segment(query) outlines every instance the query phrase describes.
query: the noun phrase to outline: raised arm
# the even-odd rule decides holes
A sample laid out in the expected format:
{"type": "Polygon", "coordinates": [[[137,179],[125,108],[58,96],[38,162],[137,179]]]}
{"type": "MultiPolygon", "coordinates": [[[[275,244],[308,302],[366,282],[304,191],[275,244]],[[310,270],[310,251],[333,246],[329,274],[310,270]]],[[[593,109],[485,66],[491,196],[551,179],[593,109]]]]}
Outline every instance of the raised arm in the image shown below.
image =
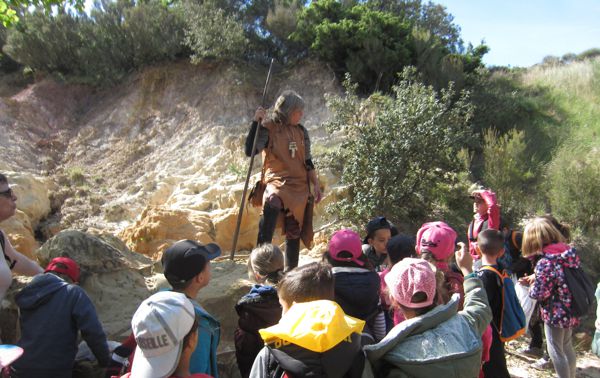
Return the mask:
{"type": "Polygon", "coordinates": [[[482,281],[473,273],[472,268],[473,259],[463,243],[458,243],[460,248],[455,255],[457,264],[461,271],[465,277],[464,285],[465,297],[463,310],[459,312],[477,331],[481,336],[492,319],[492,314],[485,289],[483,287],[482,281]]]}
{"type": "Polygon", "coordinates": [[[245,141],[245,152],[246,156],[251,157],[252,147],[254,140],[255,135],[258,128],[258,138],[256,146],[255,154],[259,153],[267,146],[268,140],[268,130],[261,125],[261,123],[264,118],[266,114],[266,110],[260,106],[255,113],[254,119],[252,123],[248,134],[245,141]]]}

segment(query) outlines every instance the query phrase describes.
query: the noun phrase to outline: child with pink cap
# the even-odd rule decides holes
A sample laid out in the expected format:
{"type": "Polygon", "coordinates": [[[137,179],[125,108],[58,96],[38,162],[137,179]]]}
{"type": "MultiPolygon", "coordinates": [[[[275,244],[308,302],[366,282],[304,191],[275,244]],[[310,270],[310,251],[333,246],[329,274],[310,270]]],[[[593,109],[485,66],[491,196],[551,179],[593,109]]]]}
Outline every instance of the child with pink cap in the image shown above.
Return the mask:
{"type": "Polygon", "coordinates": [[[474,218],[469,225],[467,233],[469,244],[469,251],[473,258],[477,260],[481,258],[481,254],[477,247],[477,238],[479,233],[487,229],[493,229],[500,230],[501,226],[500,209],[497,203],[496,194],[492,191],[488,189],[480,189],[471,192],[470,198],[473,200],[473,206],[474,218]]]}
{"type": "Polygon", "coordinates": [[[443,222],[438,221],[423,224],[417,233],[416,246],[417,255],[432,264],[437,276],[438,282],[437,300],[439,304],[447,303],[452,295],[457,292],[460,296],[459,307],[461,310],[464,298],[463,283],[463,276],[451,268],[449,264],[454,252],[456,244],[457,234],[450,226],[443,222]]]}
{"type": "Polygon", "coordinates": [[[367,256],[362,253],[362,243],[359,234],[349,229],[342,229],[334,233],[330,239],[328,251],[324,255],[324,260],[330,264],[335,278],[335,300],[341,307],[347,315],[366,321],[363,337],[363,343],[373,343],[382,339],[386,333],[385,317],[380,304],[380,280],[367,256]]]}
{"type": "Polygon", "coordinates": [[[472,271],[472,257],[462,248],[456,255],[457,264],[465,276],[464,286],[465,296],[464,310],[458,311],[459,295],[455,293],[447,304],[436,305],[436,275],[429,263],[421,259],[405,258],[394,266],[385,278],[392,302],[401,310],[407,320],[395,326],[387,336],[377,344],[363,347],[374,370],[372,375],[377,377],[408,376],[417,378],[434,377],[454,378],[477,377],[480,371],[482,347],[481,337],[492,317],[485,291],[479,278],[472,271]]]}

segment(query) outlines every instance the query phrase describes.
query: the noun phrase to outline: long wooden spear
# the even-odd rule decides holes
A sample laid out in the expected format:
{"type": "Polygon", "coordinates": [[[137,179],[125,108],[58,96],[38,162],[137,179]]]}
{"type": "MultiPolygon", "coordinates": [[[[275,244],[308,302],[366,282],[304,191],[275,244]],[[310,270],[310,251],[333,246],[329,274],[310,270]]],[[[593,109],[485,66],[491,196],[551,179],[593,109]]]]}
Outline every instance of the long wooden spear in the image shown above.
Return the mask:
{"type": "MultiPolygon", "coordinates": [[[[243,191],[240,207],[238,214],[236,227],[235,232],[233,238],[233,243],[232,248],[230,254],[230,259],[233,261],[237,245],[242,218],[244,208],[245,204],[249,181],[252,171],[255,155],[256,146],[258,138],[259,131],[261,126],[259,121],[258,126],[257,124],[256,132],[254,136],[251,154],[250,161],[243,191]]],[[[271,77],[274,60],[272,57],[270,64],[269,69],[262,96],[261,106],[265,107],[266,96],[271,77]]]]}

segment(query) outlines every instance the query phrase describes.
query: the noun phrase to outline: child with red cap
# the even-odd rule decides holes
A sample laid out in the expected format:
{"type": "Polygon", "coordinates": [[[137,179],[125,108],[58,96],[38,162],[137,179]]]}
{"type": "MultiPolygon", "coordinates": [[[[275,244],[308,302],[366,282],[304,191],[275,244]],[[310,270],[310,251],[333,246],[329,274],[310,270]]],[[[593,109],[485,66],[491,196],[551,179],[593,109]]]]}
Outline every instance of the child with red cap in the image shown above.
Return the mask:
{"type": "Polygon", "coordinates": [[[482,347],[481,336],[492,318],[485,291],[479,278],[472,271],[472,257],[462,249],[456,253],[458,265],[464,275],[465,306],[462,311],[458,311],[459,295],[454,294],[448,304],[436,305],[436,275],[429,263],[421,259],[405,258],[394,266],[385,278],[392,302],[401,310],[407,320],[395,326],[387,336],[378,344],[365,346],[364,349],[377,377],[408,376],[417,378],[434,377],[454,378],[477,377],[480,369],[482,347]]]}
{"type": "Polygon", "coordinates": [[[17,343],[25,352],[22,357],[11,365],[11,377],[26,377],[30,378],[43,377],[71,377],[78,345],[77,340],[79,330],[101,367],[106,367],[110,359],[106,337],[93,304],[83,289],[77,285],[80,277],[80,269],[76,262],[66,257],[57,257],[50,262],[44,273],[37,276],[14,297],[20,311],[21,338],[17,343]]]}

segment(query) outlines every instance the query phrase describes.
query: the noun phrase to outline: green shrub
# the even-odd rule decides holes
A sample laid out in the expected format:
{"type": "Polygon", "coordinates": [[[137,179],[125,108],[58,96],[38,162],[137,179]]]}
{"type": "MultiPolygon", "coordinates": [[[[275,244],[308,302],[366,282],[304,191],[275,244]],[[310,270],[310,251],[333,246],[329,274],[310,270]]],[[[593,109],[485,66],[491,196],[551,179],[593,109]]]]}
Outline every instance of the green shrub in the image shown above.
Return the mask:
{"type": "Polygon", "coordinates": [[[78,56],[80,51],[85,44],[82,36],[79,32],[84,24],[88,22],[87,18],[77,17],[65,12],[50,16],[39,10],[32,13],[26,13],[17,28],[9,30],[4,51],[12,58],[22,64],[33,69],[48,72],[55,72],[67,75],[77,75],[81,73],[82,66],[78,56]]]}
{"type": "Polygon", "coordinates": [[[119,0],[115,2],[96,3],[89,16],[62,11],[54,15],[47,15],[43,12],[38,11],[26,14],[17,27],[9,32],[5,49],[6,53],[20,63],[36,71],[48,72],[94,84],[113,83],[132,70],[149,64],[168,59],[172,59],[184,51],[183,39],[184,24],[180,13],[174,8],[166,7],[156,0],[136,4],[126,0],[119,0]]]}
{"type": "Polygon", "coordinates": [[[341,219],[348,220],[356,225],[362,224],[372,216],[381,214],[401,223],[418,224],[432,216],[444,216],[437,209],[443,194],[456,190],[462,174],[466,174],[464,160],[457,157],[464,145],[468,146],[472,141],[469,124],[473,109],[465,95],[461,95],[457,101],[452,88],[438,92],[416,80],[414,69],[405,69],[398,85],[392,87],[393,95],[387,96],[376,94],[365,100],[358,99],[355,86],[347,84],[347,93],[345,97],[327,96],[328,106],[333,114],[326,126],[329,132],[343,135],[342,144],[327,157],[341,172],[341,184],[347,188],[348,195],[330,207],[341,219]]]}
{"type": "Polygon", "coordinates": [[[6,37],[7,31],[5,27],[0,24],[0,71],[6,73],[14,72],[20,68],[20,65],[11,58],[2,52],[2,50],[6,42],[6,37]]]}
{"type": "Polygon", "coordinates": [[[189,47],[192,52],[191,59],[194,64],[206,58],[231,59],[242,56],[247,44],[242,23],[237,20],[211,1],[206,1],[200,4],[192,1],[184,2],[184,11],[186,27],[185,34],[185,44],[189,47]]]}
{"type": "Polygon", "coordinates": [[[547,173],[548,179],[548,194],[552,211],[558,217],[577,227],[581,228],[584,233],[600,232],[600,173],[600,145],[586,146],[582,143],[575,140],[571,140],[562,144],[553,161],[549,164],[547,173]]]}
{"type": "Polygon", "coordinates": [[[586,50],[581,53],[577,55],[577,59],[580,60],[594,59],[595,58],[600,57],[600,48],[593,48],[586,50]]]}
{"type": "Polygon", "coordinates": [[[538,170],[536,164],[528,153],[524,132],[513,129],[504,135],[500,135],[491,128],[484,132],[483,156],[484,163],[483,181],[485,185],[495,191],[501,208],[501,213],[504,221],[511,225],[517,224],[524,216],[533,214],[542,206],[535,196],[538,170]]]}
{"type": "Polygon", "coordinates": [[[292,35],[292,39],[310,47],[311,51],[324,61],[330,63],[338,74],[349,73],[364,91],[370,92],[377,89],[386,90],[390,88],[394,81],[398,72],[405,66],[411,63],[413,46],[409,25],[393,14],[374,10],[363,4],[348,6],[336,0],[323,0],[313,2],[300,13],[296,30],[292,35]]]}

